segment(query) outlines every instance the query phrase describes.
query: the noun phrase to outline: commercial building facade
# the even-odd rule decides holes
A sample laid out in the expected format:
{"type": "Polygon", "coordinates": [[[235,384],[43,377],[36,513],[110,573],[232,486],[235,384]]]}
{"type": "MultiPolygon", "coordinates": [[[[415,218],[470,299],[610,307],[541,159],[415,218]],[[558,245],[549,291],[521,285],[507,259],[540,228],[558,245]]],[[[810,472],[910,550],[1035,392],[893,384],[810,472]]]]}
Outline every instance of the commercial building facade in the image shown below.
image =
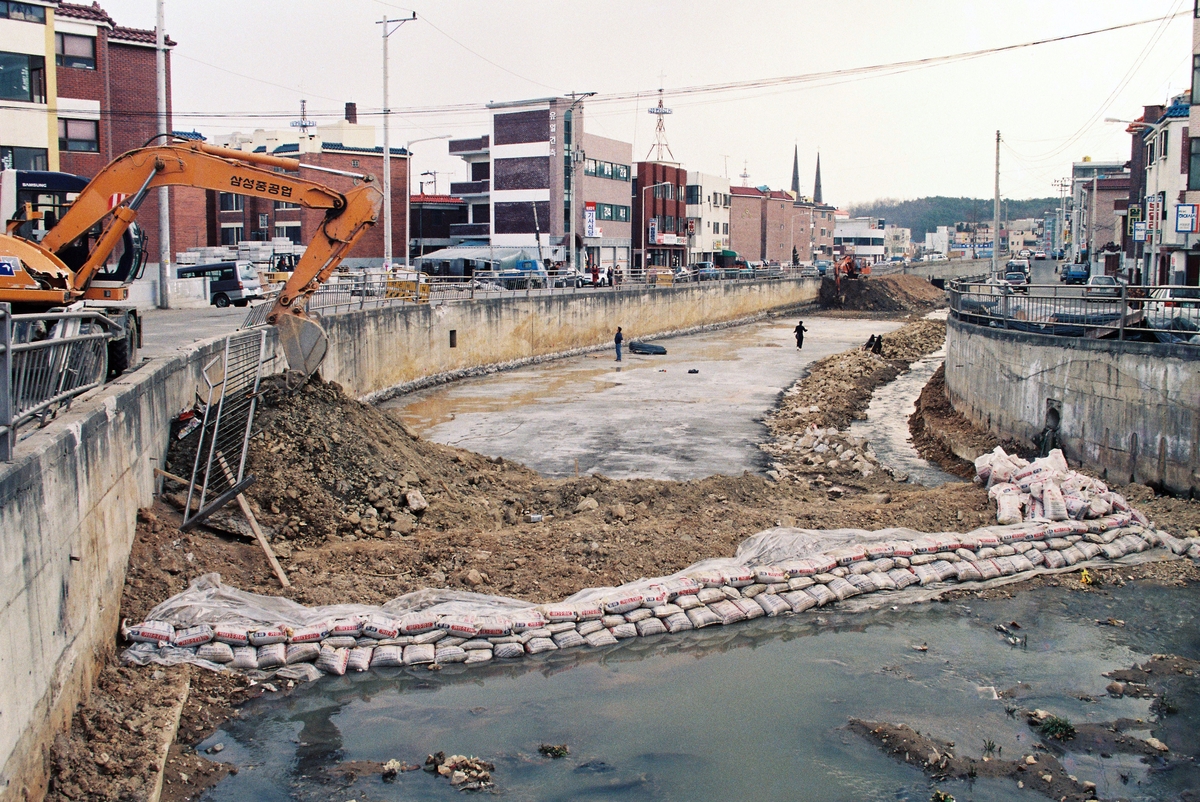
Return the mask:
{"type": "Polygon", "coordinates": [[[688,172],[679,163],[654,161],[637,162],[632,200],[634,265],[635,274],[650,266],[681,266],[687,264],[687,219],[686,188],[688,180],[688,172]]]}
{"type": "Polygon", "coordinates": [[[732,200],[729,178],[691,171],[685,191],[689,263],[719,261],[728,246],[730,235],[730,212],[732,200]]]}

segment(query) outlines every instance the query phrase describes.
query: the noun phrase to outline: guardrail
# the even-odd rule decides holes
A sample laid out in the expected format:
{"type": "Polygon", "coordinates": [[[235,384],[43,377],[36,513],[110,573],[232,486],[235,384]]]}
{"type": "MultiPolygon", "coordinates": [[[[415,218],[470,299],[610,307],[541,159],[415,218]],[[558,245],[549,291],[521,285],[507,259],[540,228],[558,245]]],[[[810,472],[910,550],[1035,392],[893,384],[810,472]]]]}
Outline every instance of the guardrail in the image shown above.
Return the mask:
{"type": "Polygon", "coordinates": [[[1067,337],[1107,338],[1200,345],[1200,288],[1174,285],[1130,287],[1119,282],[1116,286],[1011,285],[997,281],[974,282],[953,281],[947,284],[950,314],[957,319],[979,325],[1067,337]]]}
{"type": "Polygon", "coordinates": [[[0,460],[12,462],[18,428],[36,418],[42,425],[77,396],[102,385],[106,379],[108,369],[107,342],[121,330],[119,325],[98,312],[74,312],[12,315],[10,304],[0,304],[0,360],[3,364],[0,379],[0,460]]]}
{"type": "MultiPolygon", "coordinates": [[[[419,283],[407,273],[389,276],[371,273],[366,274],[336,275],[317,289],[308,300],[307,311],[325,314],[399,304],[456,302],[518,296],[525,297],[592,292],[640,291],[708,281],[756,281],[798,277],[816,277],[809,274],[811,269],[774,266],[734,269],[714,269],[697,275],[689,273],[680,282],[668,267],[657,271],[652,265],[648,274],[639,270],[627,278],[615,277],[615,283],[609,287],[607,271],[599,273],[599,286],[592,286],[590,275],[564,271],[518,275],[506,272],[478,271],[470,276],[421,276],[419,283]]],[[[264,293],[264,298],[250,305],[242,329],[263,325],[279,291],[277,287],[264,293]]]]}

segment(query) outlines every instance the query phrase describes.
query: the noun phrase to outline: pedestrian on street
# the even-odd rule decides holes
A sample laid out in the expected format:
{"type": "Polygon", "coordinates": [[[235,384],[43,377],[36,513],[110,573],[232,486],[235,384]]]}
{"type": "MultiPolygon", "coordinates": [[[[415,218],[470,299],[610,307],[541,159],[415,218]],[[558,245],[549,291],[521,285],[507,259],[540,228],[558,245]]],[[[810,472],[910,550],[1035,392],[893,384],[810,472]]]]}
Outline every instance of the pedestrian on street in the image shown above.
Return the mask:
{"type": "Polygon", "coordinates": [[[618,325],[614,338],[616,354],[616,361],[622,361],[622,350],[623,336],[621,327],[618,325]]]}
{"type": "Polygon", "coordinates": [[[797,347],[797,349],[802,349],[804,334],[807,330],[804,326],[802,320],[800,320],[794,330],[797,347]]]}
{"type": "Polygon", "coordinates": [[[610,288],[613,286],[613,270],[611,266],[607,270],[607,283],[610,288]]]}

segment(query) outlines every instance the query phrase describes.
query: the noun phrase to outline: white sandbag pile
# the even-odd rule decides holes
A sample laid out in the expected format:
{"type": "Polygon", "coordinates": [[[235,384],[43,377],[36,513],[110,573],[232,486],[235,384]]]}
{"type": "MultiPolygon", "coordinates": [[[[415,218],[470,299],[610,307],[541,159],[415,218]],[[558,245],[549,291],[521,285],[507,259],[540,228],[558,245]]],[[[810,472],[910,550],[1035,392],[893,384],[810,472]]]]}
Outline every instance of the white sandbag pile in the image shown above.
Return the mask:
{"type": "Polygon", "coordinates": [[[1060,449],[1054,449],[1045,457],[1029,462],[1017,456],[1006,454],[1001,447],[975,459],[976,481],[988,487],[989,495],[997,504],[997,521],[1002,524],[1015,524],[1024,521],[1056,521],[1100,519],[1115,513],[1130,513],[1134,522],[1144,527],[1150,523],[1118,493],[1110,491],[1104,482],[1070,469],[1060,449]]]}
{"type": "Polygon", "coordinates": [[[246,593],[222,584],[216,573],[197,578],[188,589],[156,607],[145,622],[121,628],[131,645],[122,655],[131,664],[192,662],[216,670],[239,669],[303,680],[377,668],[409,668],[460,663],[469,666],[576,648],[610,646],[626,639],[662,635],[768,617],[797,614],[866,594],[881,593],[880,604],[891,603],[916,586],[942,588],[958,583],[1000,582],[1009,577],[1085,565],[1101,566],[1152,548],[1200,559],[1200,539],[1178,539],[1157,529],[1102,483],[1066,469],[1061,453],[1027,464],[997,451],[979,462],[981,480],[989,483],[998,501],[1039,516],[968,532],[927,534],[908,529],[862,530],[771,529],[744,540],[733,558],[705,560],[669,577],[639,580],[618,588],[587,589],[559,603],[533,606],[522,600],[457,591],[424,590],[404,595],[380,607],[346,604],[310,609],[287,599],[246,593]]]}

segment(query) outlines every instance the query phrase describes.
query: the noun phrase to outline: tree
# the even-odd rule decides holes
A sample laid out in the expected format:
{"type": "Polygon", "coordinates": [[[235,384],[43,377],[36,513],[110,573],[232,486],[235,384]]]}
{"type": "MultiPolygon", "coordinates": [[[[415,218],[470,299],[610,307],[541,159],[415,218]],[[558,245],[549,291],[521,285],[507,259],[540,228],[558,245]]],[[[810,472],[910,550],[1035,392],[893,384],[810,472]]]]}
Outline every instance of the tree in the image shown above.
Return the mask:
{"type": "Polygon", "coordinates": [[[797,248],[793,245],[792,258],[792,265],[795,266],[799,264],[799,254],[797,248]]]}

